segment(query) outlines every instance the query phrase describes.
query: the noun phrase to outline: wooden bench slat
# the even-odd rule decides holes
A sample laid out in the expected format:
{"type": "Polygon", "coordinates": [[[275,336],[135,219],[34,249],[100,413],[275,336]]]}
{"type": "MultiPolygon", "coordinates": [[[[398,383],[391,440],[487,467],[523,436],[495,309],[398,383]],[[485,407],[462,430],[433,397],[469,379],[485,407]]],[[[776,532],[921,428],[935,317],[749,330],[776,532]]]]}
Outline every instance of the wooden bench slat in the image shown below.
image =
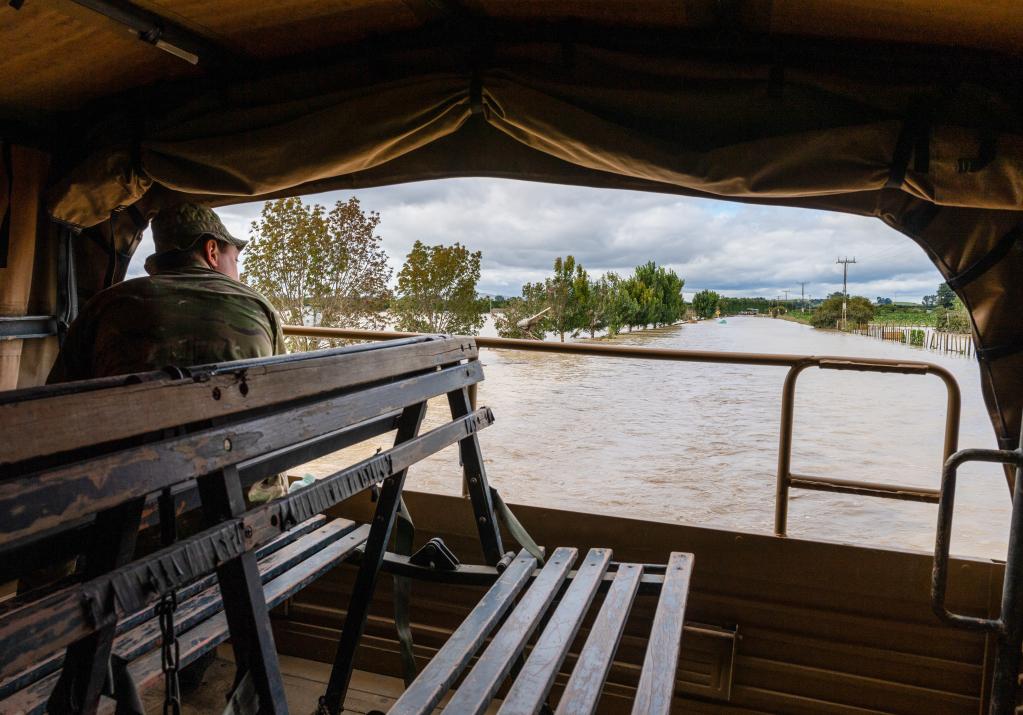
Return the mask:
{"type": "MultiPolygon", "coordinates": [[[[331,522],[273,554],[261,560],[258,565],[261,582],[266,583],[293,568],[314,553],[344,536],[351,528],[343,521],[337,525],[331,522]]],[[[214,584],[180,605],[175,615],[175,625],[180,630],[185,630],[207,618],[222,607],[219,585],[214,584]]],[[[115,641],[114,652],[123,659],[132,660],[148,650],[159,638],[160,632],[158,620],[153,618],[125,633],[115,641]]]]}
{"type": "Polygon", "coordinates": [[[0,401],[0,421],[5,427],[6,438],[0,446],[0,465],[7,465],[41,456],[70,451],[182,425],[219,418],[286,400],[295,400],[474,358],[478,354],[474,340],[463,338],[431,337],[412,340],[398,345],[378,344],[338,350],[277,363],[265,360],[255,366],[249,361],[222,364],[206,379],[173,379],[162,373],[147,373],[143,382],[124,386],[125,377],[50,386],[8,393],[0,401]],[[216,389],[220,399],[210,397],[216,389]]]}
{"type": "Polygon", "coordinates": [[[528,582],[536,565],[536,560],[523,549],[506,569],[415,680],[389,710],[390,715],[407,715],[431,712],[449,689],[488,635],[512,605],[515,597],[519,594],[528,582]]]}
{"type": "MultiPolygon", "coordinates": [[[[177,588],[193,580],[191,574],[181,572],[180,559],[188,552],[193,562],[199,555],[212,563],[206,565],[196,562],[193,571],[212,572],[214,559],[222,561],[275,538],[282,529],[329,508],[355,493],[401,470],[492,423],[493,417],[488,408],[481,408],[472,415],[447,423],[411,440],[320,480],[281,499],[250,511],[243,517],[227,521],[87,584],[76,584],[0,616],[0,678],[31,664],[36,653],[42,648],[51,650],[87,636],[96,627],[85,609],[87,588],[93,590],[108,588],[118,580],[126,584],[147,584],[149,589],[158,574],[168,588],[177,588]],[[196,550],[198,541],[216,545],[216,553],[196,550]]],[[[146,601],[156,601],[155,594],[147,592],[146,601]]]]}
{"type": "Polygon", "coordinates": [[[692,554],[672,552],[666,568],[664,582],[654,618],[632,711],[633,715],[668,715],[671,711],[684,623],[684,617],[693,565],[692,554]]]}
{"type": "Polygon", "coordinates": [[[551,687],[602,582],[612,555],[610,549],[590,549],[566,592],[549,620],[501,705],[498,715],[518,715],[535,714],[540,710],[551,687]]]}
{"type": "MultiPolygon", "coordinates": [[[[322,576],[353,553],[367,539],[369,527],[364,525],[349,531],[340,538],[313,554],[293,568],[264,585],[264,593],[269,609],[278,606],[295,593],[322,576]]],[[[200,655],[227,640],[229,636],[226,617],[222,609],[198,625],[179,634],[178,639],[180,646],[182,667],[189,664],[200,655]]],[[[53,674],[16,693],[6,700],[0,701],[0,713],[23,713],[27,715],[41,715],[45,712],[46,702],[60,673],[53,674]]],[[[127,668],[138,689],[142,691],[162,679],[160,647],[155,648],[133,661],[127,668]]],[[[99,711],[109,714],[114,712],[113,702],[103,699],[99,711]]]]}
{"type": "Polygon", "coordinates": [[[485,711],[546,611],[556,596],[560,587],[576,559],[577,549],[562,547],[555,550],[529,589],[521,599],[446,706],[451,712],[477,715],[485,711]]]}
{"type": "Polygon", "coordinates": [[[206,474],[326,433],[342,425],[368,420],[482,380],[482,369],[478,361],[335,397],[239,423],[213,428],[31,475],[0,481],[0,552],[5,545],[59,525],[149,494],[194,476],[206,474]]]}
{"type": "Polygon", "coordinates": [[[600,698],[604,682],[609,671],[634,599],[639,587],[643,569],[642,565],[621,563],[574,668],[556,711],[556,715],[589,715],[595,711],[600,698]]]}
{"type": "MultiPolygon", "coordinates": [[[[63,661],[65,652],[61,651],[43,661],[15,674],[0,682],[0,700],[59,669],[63,661]]],[[[320,515],[303,523],[284,533],[279,537],[257,550],[257,558],[263,560],[267,559],[299,539],[324,526],[327,517],[320,515]]],[[[120,620],[117,625],[116,634],[121,635],[156,617],[155,606],[149,606],[120,620]]],[[[184,604],[197,595],[212,588],[216,590],[217,576],[213,574],[177,591],[178,604],[184,604]]],[[[330,523],[342,534],[355,528],[356,523],[342,519],[338,519],[330,523]]],[[[264,581],[279,574],[268,574],[264,581]]]]}

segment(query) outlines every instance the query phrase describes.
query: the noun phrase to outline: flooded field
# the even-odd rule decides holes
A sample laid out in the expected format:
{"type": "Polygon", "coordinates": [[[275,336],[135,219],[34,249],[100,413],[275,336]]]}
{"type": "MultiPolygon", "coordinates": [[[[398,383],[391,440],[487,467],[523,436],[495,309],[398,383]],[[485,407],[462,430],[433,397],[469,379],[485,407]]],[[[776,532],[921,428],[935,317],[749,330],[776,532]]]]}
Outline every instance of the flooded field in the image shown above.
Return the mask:
{"type": "MultiPolygon", "coordinates": [[[[786,368],[660,362],[486,350],[481,352],[487,380],[479,388],[479,403],[492,407],[498,421],[480,435],[489,478],[509,502],[763,533],[772,533],[780,399],[786,368]]],[[[946,398],[944,384],[936,377],[810,370],[800,376],[795,413],[792,472],[915,486],[938,487],[946,398]]],[[[788,321],[731,317],[725,326],[712,321],[620,336],[615,343],[665,348],[874,357],[930,361],[944,366],[956,376],[963,394],[960,447],[996,447],[983,404],[976,361],[859,336],[820,331],[788,321]]],[[[793,489],[789,513],[790,536],[887,547],[932,551],[937,506],[793,489]]],[[[952,552],[963,555],[1004,559],[1010,502],[1000,467],[971,465],[961,470],[952,552]]],[[[451,449],[410,470],[408,486],[413,489],[456,494],[462,489],[456,451],[451,449]]],[[[299,469],[323,476],[391,443],[383,437],[377,443],[347,450],[299,469]]],[[[447,403],[431,404],[427,426],[441,419],[447,403]]]]}

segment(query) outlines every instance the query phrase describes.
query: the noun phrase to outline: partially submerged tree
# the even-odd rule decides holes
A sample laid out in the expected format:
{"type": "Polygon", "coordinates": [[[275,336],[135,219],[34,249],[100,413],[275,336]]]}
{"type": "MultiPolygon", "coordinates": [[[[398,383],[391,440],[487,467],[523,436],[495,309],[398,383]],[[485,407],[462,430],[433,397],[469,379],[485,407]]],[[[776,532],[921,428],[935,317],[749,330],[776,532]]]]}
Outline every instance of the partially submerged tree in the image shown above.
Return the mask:
{"type": "MultiPolygon", "coordinates": [[[[814,312],[810,318],[811,325],[820,328],[837,328],[842,318],[842,306],[844,298],[843,293],[834,293],[825,300],[814,312]]],[[[849,326],[862,326],[869,322],[875,311],[875,307],[868,298],[860,296],[852,296],[848,299],[847,312],[847,322],[849,326]]]]}
{"type": "MultiPolygon", "coordinates": [[[[357,198],[337,202],[330,212],[319,204],[305,205],[298,196],[264,203],[259,220],[251,224],[252,238],[245,252],[243,280],[266,296],[280,312],[286,324],[358,328],[382,328],[385,324],[382,312],[386,307],[389,294],[387,286],[391,273],[380,237],[374,233],[380,221],[379,213],[363,211],[357,198]]],[[[317,338],[288,337],[288,348],[293,351],[313,350],[328,345],[333,341],[317,338]]]]}
{"type": "Polygon", "coordinates": [[[484,309],[486,301],[479,298],[476,289],[480,276],[481,252],[471,252],[458,242],[450,246],[438,245],[428,246],[417,240],[398,274],[397,297],[393,305],[398,329],[408,331],[476,335],[485,322],[484,309]]]}
{"type": "Polygon", "coordinates": [[[705,318],[709,318],[713,316],[719,305],[720,296],[714,291],[708,290],[704,290],[695,294],[692,301],[692,306],[695,313],[700,317],[705,318]]]}
{"type": "Polygon", "coordinates": [[[545,311],[548,307],[546,286],[541,282],[523,284],[521,297],[512,298],[508,300],[502,312],[495,322],[499,336],[506,338],[531,339],[539,340],[544,338],[549,324],[545,311]]]}
{"type": "MultiPolygon", "coordinates": [[[[563,259],[559,256],[555,259],[553,267],[554,272],[552,276],[546,279],[545,283],[550,311],[547,316],[551,330],[559,334],[560,341],[564,342],[565,334],[571,332],[578,327],[579,308],[575,300],[574,287],[577,266],[574,257],[570,255],[563,259]]],[[[577,269],[583,270],[580,264],[577,269]]]]}

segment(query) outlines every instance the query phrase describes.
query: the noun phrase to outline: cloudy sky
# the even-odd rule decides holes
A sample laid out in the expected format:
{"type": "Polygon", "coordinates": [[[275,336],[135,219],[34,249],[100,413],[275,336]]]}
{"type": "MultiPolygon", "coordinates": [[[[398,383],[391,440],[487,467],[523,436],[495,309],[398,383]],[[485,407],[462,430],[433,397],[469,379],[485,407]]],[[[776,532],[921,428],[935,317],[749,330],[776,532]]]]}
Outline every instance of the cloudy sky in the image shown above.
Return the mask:
{"type": "MultiPolygon", "coordinates": [[[[523,282],[543,279],[557,255],[573,254],[592,275],[611,270],[624,274],[649,259],[670,267],[685,279],[685,298],[706,287],[727,295],[798,296],[803,281],[807,296],[820,297],[842,288],[842,271],[836,257],[857,258],[849,268],[850,294],[916,301],[934,292],[942,279],[922,250],[909,239],[874,219],[798,209],[763,207],[628,191],[602,190],[493,179],[450,179],[355,191],[364,208],[381,213],[379,232],[396,274],[415,239],[431,244],[459,242],[482,253],[481,293],[517,295],[523,282]]],[[[230,232],[246,238],[263,204],[251,203],[217,209],[230,232]]],[[[134,257],[129,275],[141,275],[144,258],[153,251],[148,235],[134,257]]],[[[305,201],[331,206],[336,200],[347,200],[351,191],[303,197],[305,201]]]]}

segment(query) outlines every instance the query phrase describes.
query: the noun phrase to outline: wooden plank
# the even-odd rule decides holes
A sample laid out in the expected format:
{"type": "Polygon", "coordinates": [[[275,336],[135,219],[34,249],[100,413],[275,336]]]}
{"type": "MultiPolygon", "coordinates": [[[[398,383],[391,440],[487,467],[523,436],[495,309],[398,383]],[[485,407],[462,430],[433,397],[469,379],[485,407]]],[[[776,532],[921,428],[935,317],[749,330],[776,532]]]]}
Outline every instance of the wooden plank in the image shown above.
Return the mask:
{"type": "Polygon", "coordinates": [[[633,715],[668,715],[671,711],[686,608],[693,565],[693,554],[671,552],[667,566],[664,582],[654,618],[635,699],[632,711],[633,715]]]}
{"type": "Polygon", "coordinates": [[[335,397],[242,422],[208,429],[60,468],[0,482],[0,546],[113,506],[181,482],[323,434],[337,428],[380,416],[482,379],[482,370],[477,360],[466,364],[335,397]]]}
{"type": "Polygon", "coordinates": [[[559,702],[556,715],[589,715],[596,710],[605,680],[609,671],[642,576],[643,567],[638,564],[622,563],[604,601],[559,702]]]}
{"type": "Polygon", "coordinates": [[[488,635],[512,605],[514,599],[528,583],[537,561],[526,552],[522,550],[414,681],[389,711],[390,715],[407,715],[430,713],[449,689],[488,635]]]}
{"type": "Polygon", "coordinates": [[[391,347],[383,343],[353,352],[332,351],[305,359],[281,363],[273,358],[256,361],[240,361],[236,370],[227,362],[206,379],[201,373],[196,378],[152,380],[111,388],[111,378],[102,379],[103,389],[89,389],[91,381],[7,393],[0,404],[0,423],[5,427],[5,439],[0,446],[0,465],[5,466],[24,460],[123,439],[168,428],[223,417],[285,401],[291,401],[470,359],[478,355],[474,341],[468,338],[433,338],[391,347]],[[35,395],[37,399],[18,399],[35,395]]]}
{"type": "MultiPolygon", "coordinates": [[[[399,412],[338,430],[238,464],[244,488],[266,477],[283,472],[287,469],[393,430],[399,412]]],[[[21,542],[17,547],[8,547],[0,564],[0,583],[17,579],[20,575],[30,572],[41,558],[54,561],[73,558],[87,546],[94,517],[86,517],[82,522],[66,522],[21,542]]],[[[200,507],[198,490],[194,479],[174,485],[171,489],[176,514],[180,516],[200,507]]],[[[148,495],[143,513],[143,527],[158,525],[157,501],[159,492],[148,495]]]]}
{"type": "MultiPolygon", "coordinates": [[[[269,607],[274,608],[325,574],[348,557],[365,542],[369,530],[369,526],[360,526],[304,560],[297,566],[264,585],[264,596],[269,607]]],[[[189,664],[202,654],[227,640],[229,635],[226,617],[223,611],[219,612],[197,626],[178,635],[182,666],[189,664]]],[[[46,699],[56,682],[57,675],[53,674],[0,702],[0,713],[15,713],[27,715],[42,715],[45,710],[46,699]]],[[[158,647],[130,663],[128,671],[140,691],[162,681],[161,652],[158,647]]],[[[114,701],[103,700],[99,712],[109,715],[114,712],[114,701]]]]}
{"type": "MultiPolygon", "coordinates": [[[[260,566],[262,575],[265,563],[269,570],[264,578],[274,578],[280,573],[273,571],[278,568],[279,560],[271,559],[274,555],[303,536],[324,527],[326,520],[325,516],[318,516],[286,532],[257,551],[257,556],[261,561],[260,566]]],[[[12,676],[0,681],[0,700],[59,669],[63,661],[63,653],[58,653],[12,676]]],[[[211,575],[178,591],[176,597],[181,605],[206,590],[212,591],[219,600],[219,591],[216,587],[216,575],[211,575]]],[[[155,607],[149,606],[118,621],[116,631],[119,636],[150,620],[155,618],[155,607]]],[[[342,519],[336,519],[329,524],[343,535],[356,527],[355,523],[342,519]]],[[[289,562],[288,568],[295,564],[289,562]]],[[[177,622],[182,623],[180,617],[177,622]]]]}
{"type": "Polygon", "coordinates": [[[580,566],[571,583],[504,699],[498,715],[532,715],[540,711],[588,610],[604,578],[612,553],[610,549],[591,549],[580,566]]]}
{"type": "MultiPolygon", "coordinates": [[[[259,574],[261,582],[265,584],[292,569],[321,549],[344,537],[349,530],[343,522],[337,525],[331,522],[259,562],[259,574]]],[[[186,601],[181,602],[175,614],[175,626],[180,631],[188,630],[223,608],[219,587],[215,584],[186,601]]],[[[133,660],[139,657],[159,643],[160,631],[158,620],[154,617],[118,637],[114,645],[114,652],[123,659],[133,660]]]]}
{"type": "MultiPolygon", "coordinates": [[[[215,544],[218,557],[228,558],[268,542],[289,526],[339,503],[354,494],[452,444],[469,432],[484,428],[493,422],[493,416],[487,408],[482,408],[460,420],[448,423],[414,439],[320,480],[285,497],[248,512],[243,518],[232,519],[86,584],[76,584],[0,615],[0,678],[32,664],[40,654],[87,636],[95,627],[87,607],[89,590],[105,593],[119,580],[137,584],[150,583],[155,578],[181,586],[190,582],[192,576],[180,573],[181,565],[195,561],[195,545],[202,540],[215,544]]],[[[154,594],[148,593],[144,602],[156,601],[154,594]]]]}
{"type": "Polygon", "coordinates": [[[578,552],[575,548],[560,547],[551,555],[546,564],[529,589],[521,599],[446,706],[452,712],[479,715],[485,711],[543,616],[557,594],[561,585],[575,561],[578,552]]]}

